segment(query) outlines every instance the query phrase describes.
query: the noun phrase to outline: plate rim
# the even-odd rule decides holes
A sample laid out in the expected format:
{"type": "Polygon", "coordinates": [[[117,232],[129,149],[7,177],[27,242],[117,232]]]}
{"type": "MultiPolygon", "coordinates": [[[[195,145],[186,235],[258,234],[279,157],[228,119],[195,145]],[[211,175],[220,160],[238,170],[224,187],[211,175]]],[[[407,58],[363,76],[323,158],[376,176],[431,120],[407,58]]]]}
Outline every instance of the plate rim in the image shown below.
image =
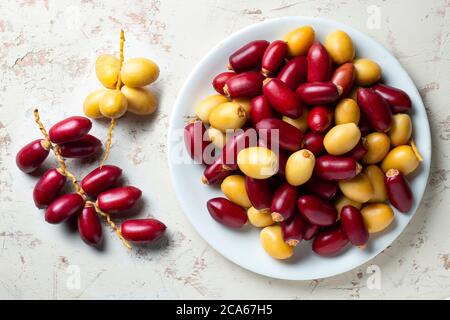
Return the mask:
{"type": "Polygon", "coordinates": [[[421,204],[429,181],[432,156],[432,145],[431,132],[429,120],[423,100],[418,89],[410,75],[395,56],[380,43],[369,35],[353,27],[338,21],[331,19],[319,17],[305,16],[286,16],[267,19],[251,24],[234,32],[223,39],[211,48],[196,63],[183,83],[175,102],[171,111],[167,141],[168,160],[171,183],[176,195],[177,200],[190,223],[203,240],[217,252],[222,256],[236,265],[250,272],[274,279],[294,281],[302,281],[328,278],[351,271],[366,263],[371,261],[398,239],[408,226],[419,208],[421,204]],[[202,232],[197,226],[191,215],[187,213],[188,210],[180,199],[179,192],[175,175],[174,165],[171,160],[173,149],[172,142],[174,129],[176,120],[175,115],[176,111],[182,103],[182,98],[189,87],[191,80],[211,53],[223,46],[225,42],[231,41],[242,34],[257,28],[265,24],[269,24],[284,20],[291,20],[300,24],[311,24],[314,28],[314,22],[305,22],[300,20],[311,20],[319,22],[317,23],[333,24],[336,29],[347,29],[361,37],[362,36],[374,45],[380,48],[381,52],[392,60],[407,76],[407,80],[419,98],[420,104],[418,107],[423,108],[425,117],[426,137],[429,147],[430,152],[426,156],[427,164],[422,163],[426,176],[426,180],[421,191],[420,195],[417,199],[417,208],[411,213],[408,221],[400,232],[383,248],[372,253],[364,262],[353,265],[344,270],[339,270],[313,278],[309,277],[302,278],[284,277],[273,274],[269,272],[262,272],[251,269],[243,265],[233,257],[225,253],[214,244],[207,240],[202,232]]]}

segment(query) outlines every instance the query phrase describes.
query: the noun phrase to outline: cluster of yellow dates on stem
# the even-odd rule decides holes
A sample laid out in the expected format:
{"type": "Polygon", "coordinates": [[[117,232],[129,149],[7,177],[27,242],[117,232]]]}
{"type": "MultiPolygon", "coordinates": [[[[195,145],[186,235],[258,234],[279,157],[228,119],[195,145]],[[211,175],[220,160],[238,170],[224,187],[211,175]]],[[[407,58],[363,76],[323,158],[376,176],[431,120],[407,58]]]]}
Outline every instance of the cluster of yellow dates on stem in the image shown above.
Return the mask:
{"type": "Polygon", "coordinates": [[[97,118],[106,117],[112,119],[116,119],[122,116],[128,111],[138,115],[147,115],[151,114],[156,110],[157,102],[155,94],[146,87],[155,81],[159,75],[159,66],[151,60],[146,58],[133,58],[123,61],[123,51],[124,37],[122,30],[121,37],[120,59],[113,55],[105,54],[98,56],[95,66],[96,74],[97,78],[104,87],[91,93],[86,97],[83,105],[85,114],[91,118],[97,118]]]}

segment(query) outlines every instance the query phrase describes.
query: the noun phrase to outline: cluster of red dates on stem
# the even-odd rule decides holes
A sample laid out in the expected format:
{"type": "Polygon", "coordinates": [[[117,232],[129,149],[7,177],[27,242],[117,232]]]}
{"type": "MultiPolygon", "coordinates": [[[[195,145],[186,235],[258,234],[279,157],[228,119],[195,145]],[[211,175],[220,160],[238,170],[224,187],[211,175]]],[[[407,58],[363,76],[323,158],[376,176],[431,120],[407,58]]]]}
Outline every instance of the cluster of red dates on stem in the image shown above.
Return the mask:
{"type": "Polygon", "coordinates": [[[75,216],[78,220],[78,229],[80,236],[87,244],[98,247],[102,244],[103,234],[99,216],[103,217],[117,234],[127,248],[131,249],[129,242],[144,243],[152,241],[160,237],[165,232],[166,226],[161,222],[155,219],[143,219],[125,220],[118,229],[110,215],[131,209],[141,198],[142,191],[133,186],[119,186],[119,180],[122,174],[122,169],[113,165],[102,165],[89,173],[79,183],[75,176],[67,169],[65,158],[87,158],[99,152],[102,146],[101,141],[89,134],[92,124],[88,118],[77,116],[67,118],[57,123],[51,127],[48,133],[42,124],[37,110],[35,110],[35,119],[44,137],[28,144],[19,150],[16,157],[16,163],[19,169],[26,173],[32,173],[39,169],[52,149],[60,166],[45,171],[34,187],[33,194],[34,202],[37,208],[45,209],[45,220],[52,224],[59,224],[75,216]],[[68,177],[72,182],[75,192],[62,194],[68,177]]]}
{"type": "Polygon", "coordinates": [[[370,234],[385,230],[394,219],[394,212],[388,202],[400,212],[407,213],[413,208],[413,194],[405,176],[414,171],[422,160],[411,138],[412,122],[407,112],[412,108],[411,100],[405,92],[381,82],[381,66],[369,59],[356,59],[352,38],[341,29],[328,34],[323,44],[317,40],[312,26],[304,26],[292,31],[279,40],[271,42],[260,40],[251,41],[230,55],[228,66],[230,70],[219,74],[211,82],[217,92],[201,101],[195,110],[198,119],[186,125],[184,137],[187,151],[195,161],[206,165],[202,179],[203,183],[211,185],[219,183],[225,196],[208,200],[207,209],[213,219],[228,227],[239,228],[248,223],[261,228],[260,241],[267,253],[274,258],[287,259],[293,255],[295,246],[304,240],[312,240],[312,250],[319,255],[333,255],[342,251],[349,243],[361,248],[366,247],[370,234]],[[212,143],[216,148],[212,161],[207,160],[206,151],[212,143]]]}

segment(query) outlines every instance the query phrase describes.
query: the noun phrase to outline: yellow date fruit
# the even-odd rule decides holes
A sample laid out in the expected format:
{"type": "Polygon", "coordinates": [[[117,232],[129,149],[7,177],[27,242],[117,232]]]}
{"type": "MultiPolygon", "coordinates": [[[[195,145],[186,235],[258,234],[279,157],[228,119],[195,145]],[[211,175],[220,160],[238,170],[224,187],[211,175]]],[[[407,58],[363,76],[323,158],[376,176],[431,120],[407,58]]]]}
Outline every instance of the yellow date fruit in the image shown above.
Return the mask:
{"type": "Polygon", "coordinates": [[[365,86],[369,86],[380,80],[381,76],[381,68],[377,63],[372,60],[368,59],[358,59],[354,61],[355,73],[355,81],[357,85],[365,86]]]}
{"type": "Polygon", "coordinates": [[[83,104],[83,108],[85,115],[89,117],[94,119],[103,117],[103,115],[101,114],[99,106],[100,100],[105,92],[107,92],[107,89],[102,88],[94,91],[89,94],[85,99],[83,104]]]}
{"type": "Polygon", "coordinates": [[[138,115],[147,115],[151,114],[156,111],[157,103],[157,99],[154,93],[149,90],[150,89],[144,88],[133,88],[126,86],[121,87],[121,91],[126,98],[128,102],[128,111],[138,115]]]}
{"type": "Polygon", "coordinates": [[[160,71],[158,65],[150,59],[144,58],[131,58],[124,62],[121,71],[121,79],[123,83],[129,87],[142,87],[150,84],[154,82],[159,76],[160,71]]]}
{"type": "Polygon", "coordinates": [[[337,105],[334,112],[334,116],[335,124],[337,125],[349,123],[353,123],[357,125],[360,119],[360,109],[358,105],[355,100],[349,98],[345,98],[340,101],[337,105]]]}
{"type": "Polygon", "coordinates": [[[275,153],[269,149],[264,147],[251,147],[242,150],[238,153],[237,162],[240,170],[246,175],[252,178],[257,179],[266,179],[272,176],[277,173],[278,169],[278,159],[275,153]]]}
{"type": "Polygon", "coordinates": [[[108,54],[103,54],[98,56],[96,60],[95,67],[96,75],[98,79],[106,88],[115,89],[120,71],[120,63],[119,59],[112,55],[108,54]]]}
{"type": "Polygon", "coordinates": [[[128,103],[127,99],[120,90],[107,90],[100,99],[99,106],[100,111],[103,116],[116,119],[121,117],[127,111],[128,103]]]}
{"type": "Polygon", "coordinates": [[[392,125],[389,134],[388,132],[391,141],[391,145],[395,147],[396,146],[407,144],[411,137],[412,131],[412,124],[411,119],[408,114],[399,113],[392,116],[392,125]]]}
{"type": "Polygon", "coordinates": [[[354,58],[355,54],[355,49],[352,40],[349,35],[345,32],[341,30],[337,30],[328,34],[325,40],[325,47],[330,56],[334,63],[340,65],[347,62],[351,62],[354,58]]]}
{"type": "Polygon", "coordinates": [[[359,127],[354,123],[346,123],[337,125],[330,129],[324,138],[323,143],[326,150],[329,154],[334,155],[341,155],[346,153],[352,150],[358,143],[361,137],[361,133],[359,127]]]}
{"type": "Polygon", "coordinates": [[[245,124],[246,120],[246,115],[245,111],[241,105],[235,102],[227,102],[219,105],[212,109],[209,116],[209,121],[210,125],[217,129],[218,129],[225,133],[228,130],[241,128],[245,124]]]}
{"type": "Polygon", "coordinates": [[[294,247],[287,245],[283,239],[281,227],[278,225],[272,225],[268,226],[261,230],[260,235],[260,241],[265,251],[273,258],[282,260],[290,258],[294,252],[294,247]]]}
{"type": "Polygon", "coordinates": [[[342,193],[348,198],[352,200],[360,203],[364,203],[370,200],[373,195],[373,188],[371,183],[368,177],[364,173],[360,173],[360,174],[353,178],[348,180],[339,181],[339,187],[342,193]]]}
{"type": "Polygon", "coordinates": [[[313,153],[306,149],[302,149],[291,154],[288,159],[286,163],[285,171],[286,179],[289,184],[293,186],[298,186],[303,184],[307,182],[311,177],[314,169],[315,163],[315,157],[313,153]]]}
{"type": "Polygon", "coordinates": [[[253,226],[261,228],[274,224],[274,222],[271,216],[271,212],[263,212],[259,210],[255,209],[252,205],[247,211],[248,220],[253,226]]]}
{"type": "Polygon", "coordinates": [[[315,34],[314,29],[310,26],[302,26],[302,27],[295,29],[283,36],[283,40],[287,42],[288,50],[288,55],[292,57],[303,55],[306,55],[309,49],[313,43],[315,38],[315,34]]]}
{"type": "Polygon", "coordinates": [[[384,133],[378,132],[372,132],[365,137],[365,145],[367,149],[367,153],[363,158],[363,163],[368,164],[375,164],[383,160],[389,151],[390,147],[390,140],[388,136],[384,133]]]}
{"type": "Polygon", "coordinates": [[[367,228],[369,233],[376,233],[384,230],[391,224],[394,219],[394,213],[391,207],[384,203],[373,203],[365,206],[361,209],[361,213],[363,217],[364,222],[367,228]]]}
{"type": "Polygon", "coordinates": [[[403,175],[407,175],[413,172],[419,165],[420,161],[417,156],[413,149],[410,145],[402,145],[394,148],[389,152],[381,163],[381,167],[384,172],[386,172],[390,169],[396,169],[400,171],[403,175]]]}
{"type": "Polygon", "coordinates": [[[197,105],[195,109],[195,113],[200,120],[205,124],[209,124],[209,116],[212,110],[217,106],[228,101],[228,100],[225,96],[218,94],[214,94],[205,98],[197,105]]]}
{"type": "Polygon", "coordinates": [[[251,207],[251,203],[247,194],[245,183],[245,178],[241,175],[232,175],[225,178],[221,184],[221,189],[225,196],[232,202],[236,204],[245,208],[251,207]]]}
{"type": "Polygon", "coordinates": [[[384,180],[384,174],[382,170],[376,165],[370,165],[365,167],[363,172],[367,176],[370,181],[373,188],[373,194],[369,201],[370,202],[384,202],[387,198],[387,194],[385,185],[384,180]]]}

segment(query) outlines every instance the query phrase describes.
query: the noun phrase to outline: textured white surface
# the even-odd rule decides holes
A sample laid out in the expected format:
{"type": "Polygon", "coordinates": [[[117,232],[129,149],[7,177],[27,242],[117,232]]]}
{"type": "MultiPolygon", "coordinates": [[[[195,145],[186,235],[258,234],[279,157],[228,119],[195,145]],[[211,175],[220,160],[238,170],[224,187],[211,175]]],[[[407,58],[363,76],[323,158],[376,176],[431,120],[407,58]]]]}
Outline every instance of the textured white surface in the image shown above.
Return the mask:
{"type": "MultiPolygon", "coordinates": [[[[444,0],[422,1],[236,1],[127,1],[57,1],[24,0],[20,1],[2,1],[0,8],[0,292],[0,298],[44,298],[53,299],[76,298],[239,298],[275,299],[344,298],[443,298],[450,296],[449,193],[450,113],[448,109],[450,40],[450,3],[444,0]],[[424,199],[416,215],[403,234],[385,251],[365,265],[342,275],[318,281],[296,282],[274,280],[250,273],[227,261],[201,240],[182,213],[171,188],[165,152],[168,119],[178,91],[190,70],[209,49],[229,34],[256,21],[287,15],[319,16],[343,22],[377,39],[398,58],[420,89],[431,122],[433,138],[433,159],[431,176],[424,199]],[[93,80],[93,64],[97,53],[116,52],[119,27],[125,28],[130,54],[152,57],[161,65],[161,78],[154,86],[161,98],[158,114],[147,119],[128,116],[119,122],[110,160],[122,167],[129,182],[144,189],[144,204],[141,216],[153,215],[165,221],[169,227],[168,237],[151,247],[128,254],[110,231],[106,231],[106,246],[100,253],[84,245],[69,227],[46,225],[40,212],[32,205],[31,192],[36,178],[21,174],[14,165],[14,157],[19,147],[39,134],[33,123],[31,113],[33,106],[39,106],[44,120],[48,124],[69,115],[81,114],[81,105],[85,94],[95,87],[93,80]],[[381,289],[368,289],[366,267],[376,264],[381,271],[381,289]],[[70,280],[80,271],[80,287],[70,280]],[[373,23],[374,12],[380,14],[380,24],[373,23]]],[[[69,161],[80,176],[96,166],[94,161],[88,166],[79,167],[77,161],[69,161]]],[[[97,121],[93,130],[98,137],[105,137],[107,124],[97,121]]]]}

